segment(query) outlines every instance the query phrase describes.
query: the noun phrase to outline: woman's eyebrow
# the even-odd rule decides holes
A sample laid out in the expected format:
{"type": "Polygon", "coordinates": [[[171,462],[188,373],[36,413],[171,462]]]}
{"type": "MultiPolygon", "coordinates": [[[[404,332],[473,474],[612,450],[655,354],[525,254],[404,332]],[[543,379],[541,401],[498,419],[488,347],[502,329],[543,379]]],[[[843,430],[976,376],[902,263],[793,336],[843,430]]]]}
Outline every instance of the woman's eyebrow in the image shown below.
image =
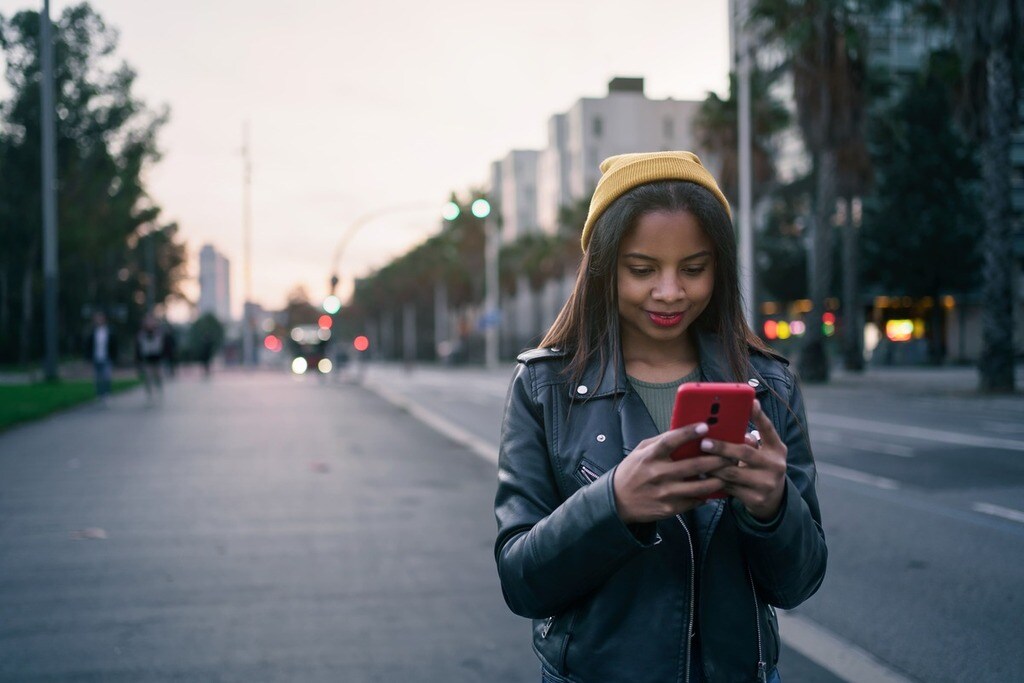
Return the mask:
{"type": "MultiPolygon", "coordinates": [[[[622,258],[632,258],[650,261],[656,261],[656,258],[639,252],[631,252],[622,255],[622,258]]],[[[712,256],[712,252],[708,250],[704,250],[683,258],[682,261],[688,261],[704,257],[712,256]]]]}

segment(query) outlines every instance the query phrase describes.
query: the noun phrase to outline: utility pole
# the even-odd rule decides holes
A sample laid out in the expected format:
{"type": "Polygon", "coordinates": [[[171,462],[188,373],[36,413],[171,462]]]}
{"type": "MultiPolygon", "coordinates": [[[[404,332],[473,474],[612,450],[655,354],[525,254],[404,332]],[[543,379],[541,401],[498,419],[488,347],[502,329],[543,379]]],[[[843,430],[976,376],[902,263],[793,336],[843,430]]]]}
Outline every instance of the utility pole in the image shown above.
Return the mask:
{"type": "Polygon", "coordinates": [[[48,0],[44,0],[40,21],[41,103],[42,206],[43,226],[44,325],[45,341],[45,353],[44,372],[47,381],[56,381],[58,377],[58,287],[57,242],[56,169],[56,136],[54,114],[55,108],[54,85],[54,61],[53,42],[48,0]]]}
{"type": "Polygon", "coordinates": [[[242,149],[243,169],[243,301],[242,328],[242,366],[253,364],[254,352],[254,339],[253,322],[251,318],[250,305],[252,293],[251,288],[251,156],[249,142],[249,125],[247,120],[243,125],[243,145],[242,149]]]}
{"type": "Polygon", "coordinates": [[[740,289],[748,324],[752,327],[756,324],[756,306],[754,286],[755,265],[754,259],[752,215],[751,209],[752,199],[752,160],[750,82],[751,62],[749,36],[746,26],[748,15],[748,0],[735,0],[736,13],[734,20],[737,54],[738,139],[739,203],[738,227],[739,237],[740,289]]]}

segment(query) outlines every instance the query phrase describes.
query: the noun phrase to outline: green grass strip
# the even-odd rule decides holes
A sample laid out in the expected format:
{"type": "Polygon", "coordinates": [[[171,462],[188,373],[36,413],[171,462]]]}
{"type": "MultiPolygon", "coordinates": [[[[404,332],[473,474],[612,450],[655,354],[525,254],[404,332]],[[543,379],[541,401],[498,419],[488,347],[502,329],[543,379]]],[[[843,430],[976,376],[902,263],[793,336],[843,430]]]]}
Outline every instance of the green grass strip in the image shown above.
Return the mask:
{"type": "MultiPolygon", "coordinates": [[[[0,432],[17,424],[38,419],[59,411],[96,398],[95,382],[88,380],[62,381],[54,383],[45,383],[0,385],[0,432]]],[[[115,379],[112,384],[112,391],[117,392],[135,386],[140,382],[136,379],[115,379]]]]}

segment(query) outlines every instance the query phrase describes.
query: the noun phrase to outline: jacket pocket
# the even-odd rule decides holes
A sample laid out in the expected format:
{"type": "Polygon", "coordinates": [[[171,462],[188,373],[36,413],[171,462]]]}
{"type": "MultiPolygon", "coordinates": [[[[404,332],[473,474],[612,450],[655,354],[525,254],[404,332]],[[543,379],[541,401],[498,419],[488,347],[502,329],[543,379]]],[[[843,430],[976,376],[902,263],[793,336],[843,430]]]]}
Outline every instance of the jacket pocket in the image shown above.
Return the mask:
{"type": "Polygon", "coordinates": [[[580,462],[574,472],[574,476],[581,485],[586,486],[594,482],[603,474],[605,470],[599,467],[592,462],[585,458],[581,458],[580,462]]]}
{"type": "Polygon", "coordinates": [[[551,641],[542,648],[552,657],[548,666],[557,667],[558,671],[565,671],[567,651],[579,610],[573,607],[559,614],[551,617],[544,621],[539,633],[540,641],[551,641]]]}

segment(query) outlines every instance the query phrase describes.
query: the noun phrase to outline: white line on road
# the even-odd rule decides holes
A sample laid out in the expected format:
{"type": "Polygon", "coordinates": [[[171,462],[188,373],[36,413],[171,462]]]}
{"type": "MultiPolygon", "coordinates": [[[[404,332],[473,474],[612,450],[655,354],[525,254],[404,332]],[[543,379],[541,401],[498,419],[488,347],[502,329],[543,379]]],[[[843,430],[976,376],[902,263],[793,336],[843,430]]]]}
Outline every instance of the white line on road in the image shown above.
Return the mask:
{"type": "Polygon", "coordinates": [[[911,683],[909,679],[890,669],[860,648],[842,639],[824,628],[805,618],[790,612],[777,611],[781,637],[788,645],[819,665],[845,680],[857,683],[867,681],[874,683],[911,683]]]}
{"type": "MultiPolygon", "coordinates": [[[[865,651],[828,630],[801,616],[779,611],[780,636],[786,644],[843,680],[853,683],[868,681],[875,683],[913,683],[908,679],[888,668],[865,651]]],[[[497,464],[498,452],[497,447],[471,434],[445,418],[416,404],[411,400],[371,383],[363,383],[365,387],[397,407],[406,411],[422,423],[457,442],[488,462],[497,464]]],[[[826,474],[889,489],[899,488],[896,482],[832,465],[818,464],[818,470],[826,474]]]]}
{"type": "Polygon", "coordinates": [[[834,445],[841,445],[845,447],[873,453],[878,453],[906,458],[913,458],[915,453],[913,448],[899,444],[887,443],[853,437],[829,431],[819,431],[813,437],[813,441],[826,443],[834,445]]]}
{"type": "Polygon", "coordinates": [[[1007,508],[982,502],[977,502],[972,505],[972,509],[975,511],[1024,524],[1024,512],[1019,511],[1011,508],[1007,508]]]}
{"type": "Polygon", "coordinates": [[[883,477],[869,474],[835,465],[818,462],[815,466],[819,472],[826,475],[887,490],[898,490],[900,487],[897,481],[883,477]]]}
{"type": "Polygon", "coordinates": [[[911,438],[941,443],[1018,451],[1024,452],[1024,441],[990,437],[911,426],[886,423],[869,420],[823,414],[813,414],[810,418],[811,425],[863,431],[869,433],[911,438]]]}
{"type": "Polygon", "coordinates": [[[475,436],[448,420],[420,406],[411,400],[385,389],[379,385],[366,383],[362,385],[373,391],[383,398],[397,407],[406,411],[415,418],[429,427],[462,445],[483,459],[493,464],[497,463],[498,457],[497,448],[480,438],[475,436]]]}

